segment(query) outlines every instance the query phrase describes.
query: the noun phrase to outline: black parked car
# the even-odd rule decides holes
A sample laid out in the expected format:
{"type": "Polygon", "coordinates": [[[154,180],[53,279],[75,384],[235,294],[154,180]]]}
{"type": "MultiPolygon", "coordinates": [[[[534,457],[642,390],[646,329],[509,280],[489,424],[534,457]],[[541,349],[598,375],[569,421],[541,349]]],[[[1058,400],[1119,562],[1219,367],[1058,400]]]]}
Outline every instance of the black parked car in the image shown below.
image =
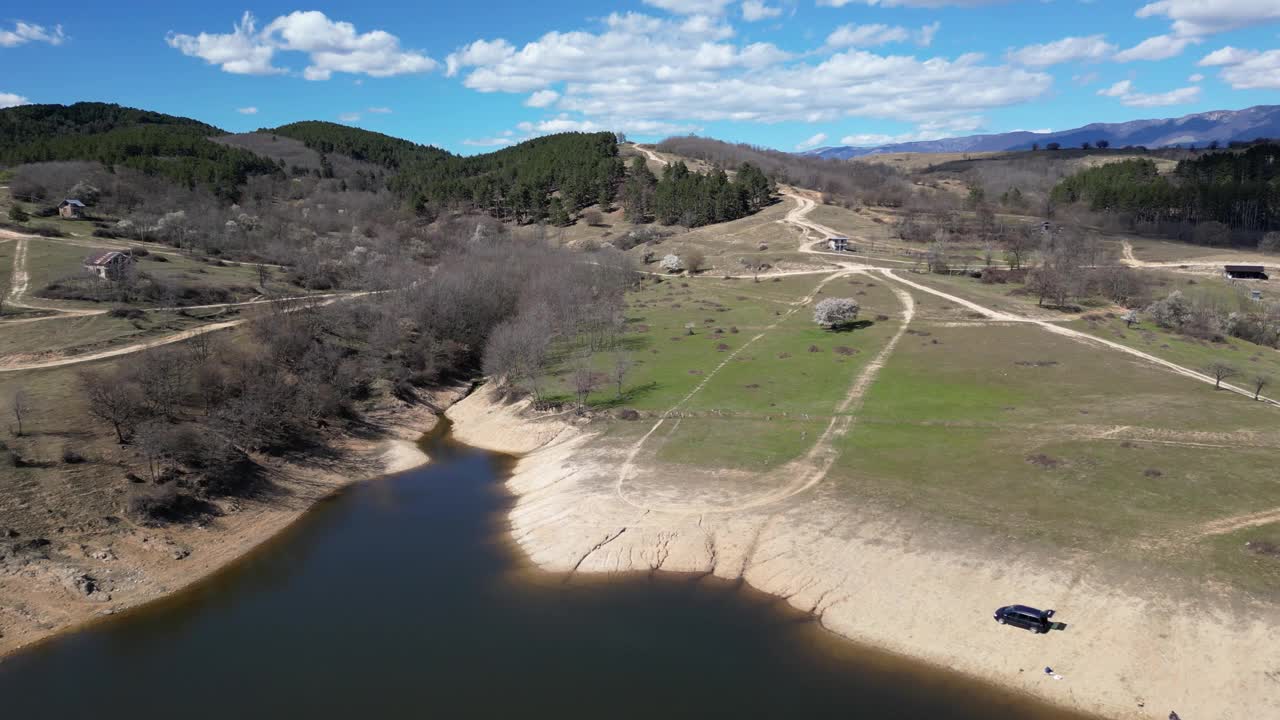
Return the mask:
{"type": "Polygon", "coordinates": [[[994,620],[1003,625],[1010,625],[1039,633],[1048,633],[1052,626],[1050,619],[1055,613],[1053,609],[1044,611],[1024,605],[1012,605],[998,608],[994,614],[994,620]]]}

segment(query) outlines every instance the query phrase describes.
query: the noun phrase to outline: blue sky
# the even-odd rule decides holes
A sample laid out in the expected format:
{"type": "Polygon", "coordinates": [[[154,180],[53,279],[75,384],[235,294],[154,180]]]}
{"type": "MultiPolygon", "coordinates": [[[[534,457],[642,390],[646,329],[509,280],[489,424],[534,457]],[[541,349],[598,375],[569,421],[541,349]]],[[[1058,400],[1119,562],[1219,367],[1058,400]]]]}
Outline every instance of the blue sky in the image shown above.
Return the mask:
{"type": "Polygon", "coordinates": [[[792,150],[822,145],[868,144],[1020,129],[1040,130],[1280,103],[1280,0],[647,0],[607,5],[596,2],[367,2],[218,4],[144,1],[109,3],[66,0],[9,7],[0,18],[0,104],[106,101],[188,116],[237,132],[311,118],[343,122],[464,153],[480,152],[551,131],[611,129],[643,141],[686,132],[792,150]]]}

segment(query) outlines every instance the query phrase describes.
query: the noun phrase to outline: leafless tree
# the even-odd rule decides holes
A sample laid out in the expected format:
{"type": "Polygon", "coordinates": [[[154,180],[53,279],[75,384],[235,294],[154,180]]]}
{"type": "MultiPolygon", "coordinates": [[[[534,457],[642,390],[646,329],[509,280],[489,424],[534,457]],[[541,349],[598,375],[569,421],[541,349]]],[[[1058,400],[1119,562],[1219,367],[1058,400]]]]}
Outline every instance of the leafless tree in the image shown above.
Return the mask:
{"type": "Polygon", "coordinates": [[[168,418],[173,418],[182,399],[190,373],[190,365],[186,356],[181,351],[168,347],[141,353],[138,361],[133,370],[133,374],[142,390],[143,399],[152,415],[168,418]]]}
{"type": "Polygon", "coordinates": [[[261,289],[265,291],[267,283],[271,276],[271,270],[267,265],[259,264],[256,267],[257,278],[261,289]]]}
{"type": "Polygon", "coordinates": [[[535,314],[527,317],[519,317],[499,324],[490,335],[486,344],[483,365],[484,371],[493,378],[503,378],[514,384],[526,384],[536,399],[541,399],[540,379],[546,368],[547,356],[552,332],[549,320],[544,316],[535,314]]]}
{"type": "Polygon", "coordinates": [[[618,398],[622,397],[623,387],[626,377],[633,366],[633,361],[629,354],[621,351],[614,353],[612,366],[610,376],[616,387],[616,394],[618,398]]]}
{"type": "Polygon", "coordinates": [[[1021,269],[1026,258],[1036,246],[1036,237],[1028,228],[1007,233],[1004,239],[1004,247],[1007,261],[1011,270],[1021,269]]]}
{"type": "Polygon", "coordinates": [[[702,251],[696,248],[688,249],[683,257],[686,268],[690,274],[695,274],[706,269],[706,256],[702,251]]]}
{"type": "Polygon", "coordinates": [[[1220,361],[1215,361],[1206,366],[1206,372],[1215,378],[1215,389],[1220,389],[1222,381],[1240,374],[1237,368],[1227,363],[1220,361]]]}
{"type": "Polygon", "coordinates": [[[1255,392],[1254,399],[1259,400],[1262,392],[1265,387],[1270,384],[1271,380],[1270,376],[1260,373],[1253,376],[1251,380],[1251,384],[1255,392]]]}
{"type": "Polygon", "coordinates": [[[24,433],[24,420],[30,411],[30,402],[27,394],[24,388],[18,387],[13,393],[11,399],[11,411],[16,423],[16,436],[21,437],[24,433]]]}
{"type": "Polygon", "coordinates": [[[86,371],[79,376],[88,402],[88,410],[90,415],[112,426],[121,445],[126,443],[143,414],[143,404],[140,391],[118,373],[109,374],[93,371],[86,371]]]}
{"type": "Polygon", "coordinates": [[[579,409],[585,409],[588,396],[598,388],[603,380],[601,374],[592,370],[585,359],[576,365],[572,373],[571,379],[577,399],[579,409]]]}
{"type": "Polygon", "coordinates": [[[599,226],[603,220],[603,215],[599,210],[591,209],[583,212],[583,218],[589,226],[599,226]]]}

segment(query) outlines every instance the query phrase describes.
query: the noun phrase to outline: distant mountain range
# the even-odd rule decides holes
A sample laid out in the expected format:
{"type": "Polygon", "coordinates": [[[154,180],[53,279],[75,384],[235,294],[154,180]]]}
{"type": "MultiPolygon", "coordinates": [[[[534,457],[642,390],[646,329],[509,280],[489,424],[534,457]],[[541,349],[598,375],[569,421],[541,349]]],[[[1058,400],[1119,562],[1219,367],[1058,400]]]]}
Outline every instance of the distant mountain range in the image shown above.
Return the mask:
{"type": "Polygon", "coordinates": [[[1224,143],[1237,140],[1251,140],[1261,137],[1280,138],[1280,105],[1253,107],[1236,111],[1213,111],[1169,119],[1138,120],[1121,123],[1096,123],[1061,132],[1039,133],[1024,131],[892,144],[874,147],[839,146],[818,148],[801,154],[834,159],[847,159],[876,154],[908,152],[926,153],[978,152],[1026,150],[1038,143],[1041,147],[1053,142],[1059,143],[1064,147],[1078,147],[1084,142],[1108,141],[1113,148],[1142,145],[1151,148],[1191,144],[1202,145],[1214,140],[1224,143]]]}

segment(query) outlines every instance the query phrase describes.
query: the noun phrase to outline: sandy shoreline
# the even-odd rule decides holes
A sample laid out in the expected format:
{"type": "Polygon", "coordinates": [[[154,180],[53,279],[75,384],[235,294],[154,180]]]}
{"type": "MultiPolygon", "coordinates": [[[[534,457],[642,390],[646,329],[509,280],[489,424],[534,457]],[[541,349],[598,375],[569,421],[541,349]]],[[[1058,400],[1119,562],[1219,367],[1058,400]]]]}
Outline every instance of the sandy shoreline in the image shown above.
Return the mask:
{"type": "Polygon", "coordinates": [[[509,516],[513,539],[536,567],[553,572],[608,573],[661,570],[701,573],[742,580],[818,617],[823,626],[843,637],[996,684],[1066,708],[1113,718],[1166,718],[1172,709],[1185,718],[1248,719],[1271,717],[1280,702],[1280,648],[1270,635],[1280,622],[1276,607],[1233,597],[1213,605],[1182,600],[1178,588],[1132,576],[1120,587],[1083,559],[1047,558],[1003,544],[1000,538],[979,539],[851,506],[823,486],[770,506],[735,512],[680,513],[661,510],[681,495],[681,481],[641,469],[624,502],[617,486],[618,449],[601,447],[590,431],[555,419],[527,419],[522,404],[500,405],[483,389],[448,410],[455,437],[466,444],[521,456],[507,485],[516,499],[509,516]],[[1019,601],[1055,608],[1068,629],[1042,636],[996,625],[990,616],[995,607],[1019,601]],[[1042,672],[1049,665],[1064,677],[1057,682],[1042,672]]]}
{"type": "MultiPolygon", "coordinates": [[[[204,527],[127,528],[122,533],[109,536],[54,540],[50,560],[29,563],[16,571],[0,572],[0,594],[6,601],[0,608],[0,660],[59,634],[74,631],[102,617],[132,610],[180,591],[220,571],[284,531],[318,503],[353,484],[404,471],[426,464],[429,459],[413,441],[432,429],[440,419],[427,405],[378,409],[365,419],[378,428],[380,439],[346,439],[337,444],[348,460],[339,467],[328,468],[274,463],[267,468],[274,482],[289,493],[283,500],[235,502],[232,511],[204,527]],[[69,589],[67,577],[90,575],[104,590],[88,597],[69,589]]],[[[445,407],[463,395],[461,390],[438,392],[433,404],[445,407]]]]}

